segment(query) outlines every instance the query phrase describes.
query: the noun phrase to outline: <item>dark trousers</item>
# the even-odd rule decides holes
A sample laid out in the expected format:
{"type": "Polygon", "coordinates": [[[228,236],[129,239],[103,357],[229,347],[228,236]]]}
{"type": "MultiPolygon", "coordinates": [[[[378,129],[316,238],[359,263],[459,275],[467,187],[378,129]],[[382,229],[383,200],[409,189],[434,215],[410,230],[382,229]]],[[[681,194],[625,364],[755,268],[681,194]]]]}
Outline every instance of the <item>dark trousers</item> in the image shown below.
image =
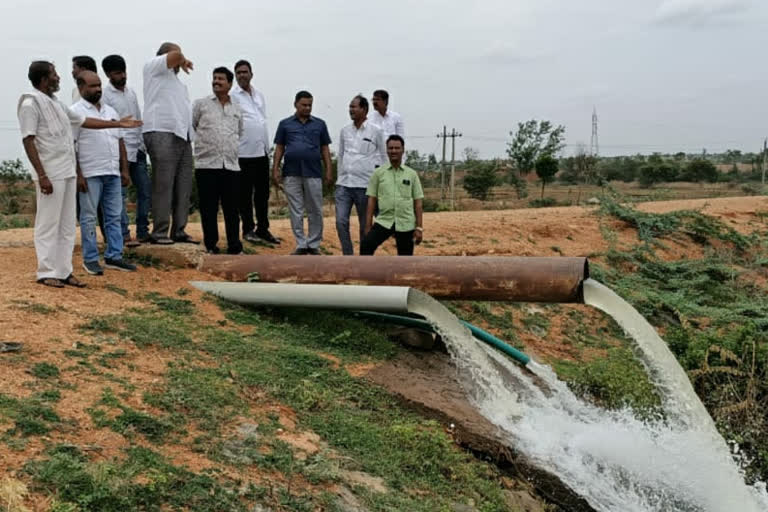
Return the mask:
{"type": "Polygon", "coordinates": [[[401,256],[412,256],[414,251],[413,230],[405,232],[397,232],[394,225],[390,228],[386,228],[376,223],[374,223],[371,229],[361,242],[360,255],[373,255],[376,249],[394,234],[397,248],[397,254],[401,256]]]}
{"type": "Polygon", "coordinates": [[[221,169],[195,169],[195,176],[197,184],[201,221],[206,249],[212,251],[216,250],[218,239],[218,210],[220,202],[223,210],[228,247],[227,252],[234,255],[243,251],[239,236],[238,191],[240,184],[240,172],[221,169]]]}
{"type": "Polygon", "coordinates": [[[260,157],[239,159],[239,165],[241,169],[241,184],[239,202],[240,217],[242,221],[242,231],[244,235],[255,230],[258,235],[269,231],[268,208],[268,203],[270,195],[270,179],[269,156],[260,157]],[[256,223],[254,223],[254,209],[256,217],[256,223]]]}

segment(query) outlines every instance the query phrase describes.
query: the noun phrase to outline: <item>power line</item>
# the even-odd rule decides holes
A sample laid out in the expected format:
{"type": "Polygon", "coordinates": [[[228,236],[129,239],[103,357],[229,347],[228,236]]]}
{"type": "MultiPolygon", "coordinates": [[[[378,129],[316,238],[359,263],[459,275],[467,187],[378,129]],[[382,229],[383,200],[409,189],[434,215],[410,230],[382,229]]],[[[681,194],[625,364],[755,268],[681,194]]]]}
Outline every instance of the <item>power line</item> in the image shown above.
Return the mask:
{"type": "Polygon", "coordinates": [[[443,132],[437,134],[437,138],[442,138],[443,144],[441,181],[442,195],[443,201],[445,198],[445,174],[444,170],[445,158],[445,146],[446,140],[450,137],[452,141],[451,160],[450,189],[451,194],[450,203],[451,210],[454,210],[455,188],[455,142],[457,137],[461,137],[463,135],[452,128],[450,135],[446,132],[446,126],[443,126],[443,132]]]}

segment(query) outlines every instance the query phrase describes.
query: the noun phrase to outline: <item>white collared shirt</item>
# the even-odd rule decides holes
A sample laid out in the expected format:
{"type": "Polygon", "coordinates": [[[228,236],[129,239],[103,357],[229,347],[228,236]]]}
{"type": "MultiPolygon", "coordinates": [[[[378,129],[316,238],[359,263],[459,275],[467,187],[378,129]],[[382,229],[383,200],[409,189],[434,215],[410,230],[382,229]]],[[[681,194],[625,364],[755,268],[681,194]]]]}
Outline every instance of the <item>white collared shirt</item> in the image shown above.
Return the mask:
{"type": "Polygon", "coordinates": [[[341,129],[337,163],[338,175],[336,185],[354,188],[366,188],[371,177],[376,167],[387,161],[385,137],[383,130],[366,119],[358,130],[353,122],[341,129]]]}
{"type": "MultiPolygon", "coordinates": [[[[107,104],[115,110],[120,118],[131,116],[137,120],[141,120],[141,112],[136,94],[131,88],[125,86],[123,92],[116,88],[108,81],[103,88],[102,102],[107,104]]],[[[123,129],[123,136],[128,162],[137,162],[137,152],[144,149],[141,127],[127,129],[123,129]]]]}
{"type": "Polygon", "coordinates": [[[390,135],[397,134],[405,139],[404,123],[401,116],[396,112],[388,109],[383,116],[373,108],[368,115],[368,120],[382,129],[385,135],[385,141],[390,135]]]}
{"type": "MultiPolygon", "coordinates": [[[[18,110],[18,117],[22,138],[32,135],[43,169],[50,180],[72,178],[76,176],[75,152],[72,132],[74,128],[83,124],[85,117],[64,104],[55,98],[50,97],[38,92],[23,95],[20,100],[18,110]],[[50,118],[46,116],[46,112],[55,117],[50,118]],[[44,102],[43,106],[38,102],[44,102]]],[[[34,181],[38,180],[37,173],[32,170],[30,175],[34,181]]]]}
{"type": "Polygon", "coordinates": [[[269,153],[269,140],[266,119],[266,106],[263,94],[251,86],[250,93],[241,88],[237,83],[231,88],[230,98],[239,105],[244,115],[244,131],[239,143],[239,158],[250,158],[263,157],[269,153]]]}
{"type": "Polygon", "coordinates": [[[192,112],[187,86],[181,82],[174,70],[167,67],[167,54],[154,57],[145,64],[143,70],[144,118],[143,133],[152,132],[170,132],[185,140],[193,140],[194,135],[191,122],[192,112]]]}
{"type": "MultiPolygon", "coordinates": [[[[122,136],[122,130],[118,128],[110,129],[87,129],[78,127],[72,132],[76,142],[77,158],[84,178],[106,175],[120,175],[120,164],[119,141],[122,136]]],[[[108,120],[118,120],[119,116],[113,108],[102,102],[100,103],[101,109],[84,99],[82,99],[73,105],[72,109],[86,117],[108,120]]]]}
{"type": "Polygon", "coordinates": [[[194,144],[195,169],[224,169],[232,171],[240,171],[238,159],[238,151],[239,139],[243,130],[243,115],[239,105],[231,100],[223,105],[214,94],[197,100],[193,104],[193,126],[196,132],[196,136],[194,144]]]}

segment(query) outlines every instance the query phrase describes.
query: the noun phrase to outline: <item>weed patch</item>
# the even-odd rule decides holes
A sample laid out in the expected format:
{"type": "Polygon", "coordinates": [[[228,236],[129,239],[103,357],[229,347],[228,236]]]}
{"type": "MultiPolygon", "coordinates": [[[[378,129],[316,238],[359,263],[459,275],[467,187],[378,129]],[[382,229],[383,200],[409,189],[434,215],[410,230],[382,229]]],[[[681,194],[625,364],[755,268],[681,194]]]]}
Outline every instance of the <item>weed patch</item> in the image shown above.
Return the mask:
{"type": "Polygon", "coordinates": [[[60,418],[53,409],[46,405],[38,398],[15,398],[4,394],[0,394],[0,417],[14,421],[14,427],[6,432],[6,436],[22,435],[23,436],[42,435],[46,434],[56,425],[60,423],[60,418]]]}

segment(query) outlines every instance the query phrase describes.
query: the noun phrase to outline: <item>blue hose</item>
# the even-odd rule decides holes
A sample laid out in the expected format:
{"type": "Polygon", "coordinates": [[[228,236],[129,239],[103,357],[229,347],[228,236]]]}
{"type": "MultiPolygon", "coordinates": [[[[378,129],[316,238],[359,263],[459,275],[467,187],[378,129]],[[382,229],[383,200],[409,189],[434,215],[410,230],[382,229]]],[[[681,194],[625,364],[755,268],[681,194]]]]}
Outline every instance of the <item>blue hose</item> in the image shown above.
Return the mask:
{"type": "MultiPolygon", "coordinates": [[[[469,329],[474,337],[483,342],[490,345],[508,355],[518,362],[525,366],[530,362],[530,356],[516,349],[498,338],[483,330],[465,321],[461,320],[459,321],[469,329]]],[[[396,315],[367,311],[354,312],[356,316],[378,320],[434,333],[436,331],[431,324],[424,320],[407,316],[396,315]]]]}

